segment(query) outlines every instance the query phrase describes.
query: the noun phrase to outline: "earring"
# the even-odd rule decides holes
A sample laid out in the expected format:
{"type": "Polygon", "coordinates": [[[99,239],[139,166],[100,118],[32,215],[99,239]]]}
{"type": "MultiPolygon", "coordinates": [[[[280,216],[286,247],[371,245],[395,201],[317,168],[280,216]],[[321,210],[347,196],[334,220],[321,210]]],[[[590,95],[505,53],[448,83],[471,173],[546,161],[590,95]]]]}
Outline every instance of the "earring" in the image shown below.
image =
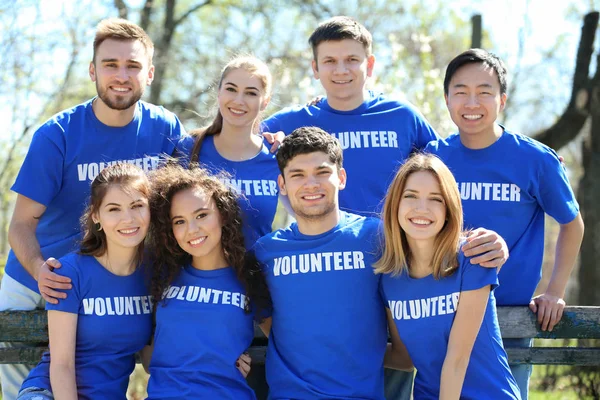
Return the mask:
{"type": "Polygon", "coordinates": [[[94,225],[97,231],[102,231],[102,227],[100,223],[98,222],[96,223],[94,224],[96,225],[94,225]]]}

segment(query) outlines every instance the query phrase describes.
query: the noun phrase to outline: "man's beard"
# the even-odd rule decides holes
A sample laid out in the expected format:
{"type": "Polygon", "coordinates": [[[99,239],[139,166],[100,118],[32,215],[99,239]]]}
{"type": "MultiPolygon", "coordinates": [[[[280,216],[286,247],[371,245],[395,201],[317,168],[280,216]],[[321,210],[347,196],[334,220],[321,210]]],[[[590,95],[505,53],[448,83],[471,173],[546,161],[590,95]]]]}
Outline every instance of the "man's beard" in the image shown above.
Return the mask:
{"type": "Polygon", "coordinates": [[[307,220],[312,220],[314,221],[322,219],[331,213],[335,211],[336,207],[335,203],[332,201],[329,203],[325,204],[321,211],[314,213],[305,213],[302,208],[298,209],[295,209],[292,207],[293,212],[299,217],[303,218],[307,220]]]}
{"type": "Polygon", "coordinates": [[[96,87],[98,96],[110,109],[117,110],[125,110],[129,108],[138,102],[141,98],[143,94],[143,89],[138,91],[133,91],[131,96],[128,101],[128,99],[124,97],[116,95],[117,100],[112,100],[107,93],[108,89],[104,90],[99,85],[98,81],[96,81],[96,87]]]}

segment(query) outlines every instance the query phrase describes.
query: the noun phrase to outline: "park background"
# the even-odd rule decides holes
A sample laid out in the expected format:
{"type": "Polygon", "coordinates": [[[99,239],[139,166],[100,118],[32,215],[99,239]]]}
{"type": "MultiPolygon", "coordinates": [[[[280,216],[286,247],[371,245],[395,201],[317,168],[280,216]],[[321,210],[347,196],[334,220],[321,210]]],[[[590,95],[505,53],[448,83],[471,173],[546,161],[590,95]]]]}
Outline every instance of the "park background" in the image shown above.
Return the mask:
{"type": "MultiPolygon", "coordinates": [[[[440,0],[73,0],[0,0],[0,119],[5,128],[0,130],[0,275],[8,252],[7,230],[15,197],[10,189],[36,127],[55,113],[95,96],[95,88],[87,75],[96,23],[106,17],[121,16],[140,24],[154,40],[156,74],[152,86],[146,90],[145,99],[176,112],[188,130],[205,125],[214,116],[215,82],[223,65],[235,54],[249,51],[268,63],[274,75],[274,95],[266,114],[296,103],[303,103],[324,92],[310,71],[311,51],[306,40],[318,22],[335,15],[350,15],[363,23],[374,34],[375,73],[369,84],[370,88],[410,101],[417,106],[442,137],[455,131],[445,107],[442,86],[446,63],[480,39],[482,47],[499,55],[509,67],[509,100],[500,121],[511,130],[527,134],[551,146],[563,156],[587,226],[580,261],[568,285],[567,304],[600,305],[600,269],[595,265],[600,256],[600,67],[600,43],[598,21],[599,0],[455,0],[451,2],[440,0]],[[481,37],[472,19],[473,15],[481,15],[481,37]]],[[[565,399],[600,398],[600,371],[596,368],[535,366],[531,399],[565,399]]],[[[549,218],[544,273],[538,292],[546,286],[553,263],[557,225],[549,218]]],[[[137,373],[130,388],[130,398],[142,398],[146,377],[137,373]]]]}

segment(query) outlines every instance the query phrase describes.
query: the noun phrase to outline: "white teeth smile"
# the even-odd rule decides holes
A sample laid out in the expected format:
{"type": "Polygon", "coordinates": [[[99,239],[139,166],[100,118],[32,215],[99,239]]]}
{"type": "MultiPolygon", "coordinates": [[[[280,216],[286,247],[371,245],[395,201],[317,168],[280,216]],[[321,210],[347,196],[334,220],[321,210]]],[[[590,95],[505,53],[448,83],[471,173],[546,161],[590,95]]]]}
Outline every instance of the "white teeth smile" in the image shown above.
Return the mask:
{"type": "Polygon", "coordinates": [[[138,228],[131,228],[133,229],[119,230],[120,233],[127,234],[131,234],[136,232],[140,229],[138,228]]]}
{"type": "Polygon", "coordinates": [[[302,197],[305,199],[310,200],[312,200],[318,199],[324,196],[321,195],[307,195],[302,197]]]}
{"type": "Polygon", "coordinates": [[[112,87],[112,89],[118,92],[126,92],[130,90],[126,88],[122,88],[112,87]]]}
{"type": "Polygon", "coordinates": [[[189,241],[190,244],[193,245],[197,245],[201,243],[206,240],[206,237],[203,237],[189,241]]]}
{"type": "Polygon", "coordinates": [[[411,221],[411,222],[417,225],[428,225],[432,224],[432,222],[428,220],[414,218],[409,220],[411,221]]]}
{"type": "Polygon", "coordinates": [[[483,117],[482,115],[463,115],[464,118],[470,120],[475,120],[479,119],[483,117]]]}
{"type": "Polygon", "coordinates": [[[237,110],[229,108],[231,109],[229,109],[233,114],[240,115],[245,114],[245,111],[237,110]]]}
{"type": "Polygon", "coordinates": [[[342,84],[349,83],[352,81],[350,80],[346,80],[342,81],[332,81],[337,84],[342,84]]]}

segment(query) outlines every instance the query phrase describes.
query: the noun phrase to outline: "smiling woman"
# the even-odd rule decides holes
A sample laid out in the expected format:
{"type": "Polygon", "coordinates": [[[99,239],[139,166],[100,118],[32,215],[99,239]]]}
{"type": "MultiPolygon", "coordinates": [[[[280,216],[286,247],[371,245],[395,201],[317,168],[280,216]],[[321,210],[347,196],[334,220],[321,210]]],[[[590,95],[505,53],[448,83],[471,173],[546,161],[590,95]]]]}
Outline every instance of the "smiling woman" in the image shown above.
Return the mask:
{"type": "Polygon", "coordinates": [[[144,240],[150,224],[149,197],[149,183],[143,171],[131,164],[116,164],[101,171],[91,185],[90,205],[81,219],[84,235],[79,251],[60,258],[61,268],[56,272],[71,279],[72,286],[64,291],[68,296],[55,304],[47,303],[49,334],[51,353],[46,353],[24,382],[18,399],[84,399],[101,398],[124,399],[129,377],[135,365],[135,354],[149,342],[152,322],[149,293],[141,266],[144,240]]]}

